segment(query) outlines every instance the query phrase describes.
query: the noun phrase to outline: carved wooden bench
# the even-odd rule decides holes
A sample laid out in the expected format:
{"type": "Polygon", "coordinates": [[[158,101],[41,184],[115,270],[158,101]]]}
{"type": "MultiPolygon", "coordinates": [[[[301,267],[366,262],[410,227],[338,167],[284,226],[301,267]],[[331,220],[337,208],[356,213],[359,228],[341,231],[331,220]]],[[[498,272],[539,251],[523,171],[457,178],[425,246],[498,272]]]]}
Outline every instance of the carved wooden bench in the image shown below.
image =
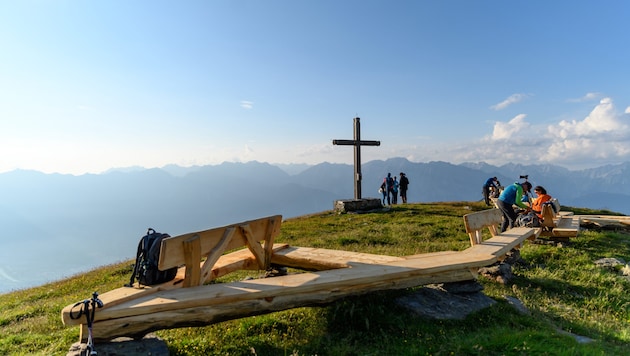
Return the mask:
{"type": "Polygon", "coordinates": [[[510,251],[515,248],[520,248],[524,241],[528,239],[532,240],[536,238],[536,230],[532,228],[520,227],[515,227],[504,232],[500,232],[500,226],[502,223],[502,212],[498,209],[494,208],[480,211],[464,215],[464,223],[467,234],[468,233],[472,247],[465,251],[470,253],[483,252],[489,252],[496,256],[500,259],[510,251]],[[490,234],[489,238],[484,239],[483,231],[487,228],[490,234]]]}
{"type": "MultiPolygon", "coordinates": [[[[470,238],[470,243],[473,247],[477,245],[483,244],[487,245],[505,238],[509,239],[514,244],[520,246],[527,239],[531,240],[535,238],[536,232],[534,229],[526,227],[515,227],[504,232],[499,232],[503,217],[499,209],[487,209],[464,215],[464,226],[470,238]],[[486,227],[490,233],[490,237],[487,241],[483,239],[483,232],[486,227]]],[[[500,254],[507,251],[500,250],[496,252],[500,254]]]]}
{"type": "Polygon", "coordinates": [[[571,237],[575,237],[579,234],[581,220],[580,216],[576,216],[569,212],[561,212],[556,213],[553,209],[551,205],[543,204],[541,214],[543,218],[540,234],[538,235],[559,239],[567,239],[571,237]]]}
{"type": "MultiPolygon", "coordinates": [[[[179,267],[176,277],[171,281],[151,286],[142,286],[137,283],[132,287],[123,287],[104,293],[99,296],[104,305],[104,309],[98,309],[96,319],[107,310],[131,300],[142,298],[150,298],[157,292],[198,286],[236,270],[265,270],[270,267],[273,248],[281,248],[286,245],[273,245],[274,238],[279,234],[282,216],[277,215],[225,226],[164,239],[162,243],[158,265],[159,269],[164,270],[174,267],[179,267]],[[232,250],[243,247],[247,248],[229,252],[232,250]]],[[[82,325],[80,340],[85,340],[87,336],[87,330],[84,319],[71,319],[71,313],[78,314],[75,305],[69,305],[62,310],[62,320],[65,325],[82,325]]]]}
{"type": "MultiPolygon", "coordinates": [[[[102,294],[103,308],[97,310],[92,328],[95,341],[105,341],[121,336],[141,337],[151,331],[181,327],[207,325],[227,320],[317,304],[325,304],[350,295],[358,295],[382,290],[406,288],[433,283],[455,282],[475,279],[479,268],[490,265],[502,259],[507,252],[521,244],[523,239],[533,235],[533,229],[519,229],[483,240],[474,240],[473,246],[463,251],[447,251],[399,257],[315,248],[297,247],[272,243],[279,232],[281,217],[275,216],[233,225],[164,239],[159,265],[162,269],[182,265],[175,280],[156,286],[137,288],[124,287],[102,294]],[[271,265],[291,267],[302,270],[271,278],[261,278],[225,283],[206,283],[220,276],[239,269],[265,269],[271,265]],[[238,246],[248,246],[245,250],[230,251],[238,246]]],[[[464,218],[467,230],[474,231],[497,224],[495,213],[481,212],[464,218]]],[[[87,328],[83,321],[70,319],[71,304],[62,310],[62,319],[65,325],[81,325],[81,340],[87,339],[87,328]]]]}

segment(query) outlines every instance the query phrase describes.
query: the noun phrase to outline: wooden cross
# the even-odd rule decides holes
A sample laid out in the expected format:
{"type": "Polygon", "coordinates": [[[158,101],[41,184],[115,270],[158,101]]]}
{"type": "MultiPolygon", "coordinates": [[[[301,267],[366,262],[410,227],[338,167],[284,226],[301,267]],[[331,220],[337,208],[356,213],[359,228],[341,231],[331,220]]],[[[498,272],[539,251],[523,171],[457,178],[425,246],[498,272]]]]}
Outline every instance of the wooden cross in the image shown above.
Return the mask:
{"type": "Polygon", "coordinates": [[[380,146],[380,141],[362,141],[360,138],[360,118],[355,116],[354,121],[354,140],[333,140],[333,145],[350,145],[354,146],[354,168],[355,172],[354,191],[354,199],[356,200],[361,199],[361,182],[362,178],[361,173],[361,146],[380,146]]]}

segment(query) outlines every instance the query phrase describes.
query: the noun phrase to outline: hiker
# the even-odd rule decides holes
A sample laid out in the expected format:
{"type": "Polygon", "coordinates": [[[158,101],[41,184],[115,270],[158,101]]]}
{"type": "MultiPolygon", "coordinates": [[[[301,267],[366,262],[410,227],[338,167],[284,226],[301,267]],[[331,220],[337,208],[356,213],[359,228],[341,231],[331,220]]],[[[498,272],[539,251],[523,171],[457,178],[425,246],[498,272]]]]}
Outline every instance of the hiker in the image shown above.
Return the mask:
{"type": "Polygon", "coordinates": [[[382,204],[385,205],[387,193],[386,184],[386,180],[384,179],[379,189],[379,191],[382,195],[382,204]]]}
{"type": "Polygon", "coordinates": [[[542,220],[542,207],[545,202],[551,201],[552,197],[548,194],[545,188],[541,186],[537,186],[533,189],[537,197],[533,199],[531,208],[534,213],[538,216],[538,218],[542,220]]]}
{"type": "Polygon", "coordinates": [[[505,232],[508,228],[513,228],[518,215],[512,206],[515,205],[523,209],[527,212],[531,211],[531,208],[522,202],[523,193],[528,194],[533,186],[528,181],[521,183],[517,182],[509,186],[502,192],[497,200],[497,206],[501,211],[503,215],[503,220],[501,228],[501,232],[505,232]]]}
{"type": "Polygon", "coordinates": [[[407,191],[409,183],[409,181],[405,173],[401,172],[400,173],[399,189],[402,202],[403,204],[408,202],[407,201],[407,191]]]}
{"type": "Polygon", "coordinates": [[[387,197],[387,204],[390,205],[391,205],[391,196],[393,193],[394,180],[391,175],[391,173],[388,173],[386,178],[385,178],[387,197]]]}
{"type": "Polygon", "coordinates": [[[396,176],[394,176],[393,179],[394,180],[393,187],[392,203],[395,204],[399,203],[398,202],[398,199],[399,183],[396,176]]]}
{"type": "Polygon", "coordinates": [[[484,199],[486,205],[488,206],[492,205],[490,203],[490,188],[492,187],[496,190],[498,190],[498,181],[497,177],[492,177],[487,179],[482,188],[482,192],[484,199]]]}

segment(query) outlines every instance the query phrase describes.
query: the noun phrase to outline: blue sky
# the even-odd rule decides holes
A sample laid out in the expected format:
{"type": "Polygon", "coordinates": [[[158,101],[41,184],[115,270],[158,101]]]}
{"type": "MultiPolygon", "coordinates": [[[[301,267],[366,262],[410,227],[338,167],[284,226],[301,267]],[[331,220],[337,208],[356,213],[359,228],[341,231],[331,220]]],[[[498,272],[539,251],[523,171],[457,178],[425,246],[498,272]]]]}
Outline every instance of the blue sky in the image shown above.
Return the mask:
{"type": "Polygon", "coordinates": [[[284,163],[353,163],[352,148],[332,145],[332,139],[352,139],[352,117],[361,116],[362,140],[381,140],[381,146],[362,148],[363,161],[403,156],[416,163],[433,161],[542,164],[547,163],[578,169],[630,161],[630,21],[630,2],[624,1],[305,1],[98,1],[0,0],[0,172],[21,169],[77,174],[101,172],[113,167],[218,164],[225,161],[284,163]]]}

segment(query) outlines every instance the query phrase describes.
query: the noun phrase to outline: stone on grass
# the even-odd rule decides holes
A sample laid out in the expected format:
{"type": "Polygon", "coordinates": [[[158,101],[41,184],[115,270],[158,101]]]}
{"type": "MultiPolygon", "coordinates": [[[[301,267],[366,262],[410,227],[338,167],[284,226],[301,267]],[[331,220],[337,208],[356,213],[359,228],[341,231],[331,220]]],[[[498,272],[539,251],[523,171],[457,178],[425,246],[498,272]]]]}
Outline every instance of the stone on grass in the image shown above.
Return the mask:
{"type": "MultiPolygon", "coordinates": [[[[165,342],[154,334],[147,334],[144,338],[137,340],[131,338],[123,337],[117,338],[108,342],[96,343],[94,348],[98,356],[144,356],[148,355],[155,356],[169,356],[169,351],[165,342]]],[[[86,344],[77,342],[70,349],[66,356],[81,356],[86,355],[86,344]]]]}
{"type": "Polygon", "coordinates": [[[460,285],[456,287],[440,285],[429,285],[419,289],[412,294],[397,298],[396,300],[397,304],[402,306],[417,315],[429,318],[447,320],[451,319],[456,320],[462,320],[469,314],[495,304],[497,302],[482,293],[483,287],[476,282],[469,282],[479,286],[470,286],[464,287],[460,285]],[[458,289],[466,292],[454,293],[448,292],[448,289],[458,289]]]}

